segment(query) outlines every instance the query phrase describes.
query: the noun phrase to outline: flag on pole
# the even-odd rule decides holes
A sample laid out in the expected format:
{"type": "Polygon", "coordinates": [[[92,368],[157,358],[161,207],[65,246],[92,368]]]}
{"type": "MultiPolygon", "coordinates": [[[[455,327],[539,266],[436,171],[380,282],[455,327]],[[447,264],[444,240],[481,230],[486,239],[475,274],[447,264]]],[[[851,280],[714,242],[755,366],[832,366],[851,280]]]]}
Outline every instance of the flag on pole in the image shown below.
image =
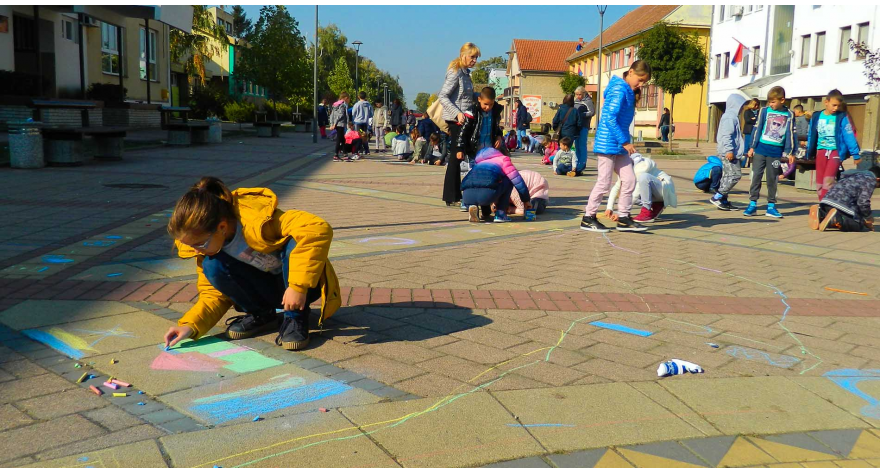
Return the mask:
{"type": "Polygon", "coordinates": [[[742,62],[743,58],[743,48],[744,50],[743,44],[739,43],[735,53],[734,54],[731,61],[731,65],[734,66],[742,62]]]}
{"type": "Polygon", "coordinates": [[[579,64],[578,69],[578,74],[579,76],[583,76],[583,73],[579,64]]]}

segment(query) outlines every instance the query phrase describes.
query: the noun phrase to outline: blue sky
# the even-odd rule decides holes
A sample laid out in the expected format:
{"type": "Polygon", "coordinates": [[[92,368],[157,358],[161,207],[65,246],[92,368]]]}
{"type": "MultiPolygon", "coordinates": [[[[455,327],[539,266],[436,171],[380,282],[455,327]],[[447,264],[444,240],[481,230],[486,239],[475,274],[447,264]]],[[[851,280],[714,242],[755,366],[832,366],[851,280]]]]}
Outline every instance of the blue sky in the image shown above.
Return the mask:
{"type": "MultiPolygon", "coordinates": [[[[320,6],[319,11],[319,22],[322,27],[334,22],[350,40],[362,40],[361,53],[369,57],[381,68],[399,76],[410,104],[418,92],[437,92],[441,86],[446,66],[456,56],[462,44],[470,40],[481,48],[482,57],[503,56],[509,49],[513,38],[561,40],[577,41],[580,36],[589,41],[599,33],[599,17],[595,5],[577,6],[534,6],[520,5],[513,7],[482,6],[320,6]],[[479,28],[480,21],[486,24],[484,28],[479,28]]],[[[314,6],[290,5],[288,9],[298,22],[302,32],[310,42],[314,34],[314,6]]],[[[604,16],[604,24],[606,28],[636,6],[610,5],[604,16]]],[[[259,5],[244,5],[247,16],[255,21],[259,16],[259,5]]]]}

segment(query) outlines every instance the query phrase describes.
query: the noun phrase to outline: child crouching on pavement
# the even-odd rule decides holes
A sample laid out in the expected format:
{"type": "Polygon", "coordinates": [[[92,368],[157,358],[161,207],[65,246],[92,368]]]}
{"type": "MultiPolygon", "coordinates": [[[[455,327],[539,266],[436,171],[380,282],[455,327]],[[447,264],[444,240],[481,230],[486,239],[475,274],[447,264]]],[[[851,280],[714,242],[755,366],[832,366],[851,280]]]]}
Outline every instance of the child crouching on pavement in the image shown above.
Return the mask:
{"type": "MultiPolygon", "coordinates": [[[[538,172],[529,170],[521,170],[519,172],[529,191],[531,207],[537,215],[542,214],[546,209],[549,204],[549,184],[545,178],[538,172]]],[[[521,216],[525,214],[525,207],[519,195],[519,191],[514,188],[510,194],[510,204],[507,214],[521,216]]]]}
{"type": "Polygon", "coordinates": [[[418,129],[414,128],[410,133],[410,137],[413,144],[413,158],[410,163],[414,164],[420,162],[425,163],[422,153],[427,144],[426,138],[422,137],[418,129]]]}
{"type": "Polygon", "coordinates": [[[833,185],[818,205],[811,206],[809,216],[810,227],[814,230],[824,231],[828,228],[836,228],[843,232],[874,231],[874,222],[871,206],[871,200],[880,170],[875,168],[871,171],[849,170],[844,172],[840,180],[833,185]]]}
{"type": "Polygon", "coordinates": [[[714,195],[718,191],[723,173],[723,161],[716,156],[708,156],[707,163],[701,166],[694,175],[693,182],[696,187],[706,193],[710,193],[714,195]]]}
{"type": "Polygon", "coordinates": [[[425,151],[425,159],[428,164],[439,166],[445,165],[449,153],[448,146],[445,136],[441,136],[441,132],[436,133],[431,133],[428,145],[425,151]]]}
{"type": "Polygon", "coordinates": [[[396,129],[397,135],[393,138],[391,147],[393,156],[398,157],[398,161],[409,161],[413,153],[412,144],[406,134],[406,127],[403,125],[398,125],[396,129]]]}
{"type": "Polygon", "coordinates": [[[508,157],[496,149],[490,147],[482,149],[477,155],[474,166],[462,181],[462,204],[468,206],[469,222],[491,222],[491,212],[494,207],[495,214],[494,223],[503,223],[512,221],[507,215],[510,199],[510,193],[515,188],[519,195],[525,209],[531,209],[529,190],[522,177],[508,157]]]}
{"type": "Polygon", "coordinates": [[[362,141],[361,134],[355,129],[355,125],[353,122],[349,122],[348,127],[348,131],[346,132],[344,137],[346,145],[346,151],[351,153],[350,157],[347,156],[341,159],[344,161],[356,161],[360,158],[357,152],[361,147],[362,141]]]}
{"type": "MultiPolygon", "coordinates": [[[[641,206],[641,211],[633,220],[640,223],[653,223],[667,207],[677,207],[677,196],[672,178],[666,173],[659,169],[653,160],[637,153],[631,155],[634,165],[633,167],[636,179],[636,188],[633,194],[633,204],[641,206]]],[[[609,193],[608,201],[605,215],[613,220],[617,220],[613,212],[614,203],[620,191],[621,182],[619,178],[609,193]]]]}
{"type": "Polygon", "coordinates": [[[340,286],[328,257],[333,231],[329,224],[319,217],[303,211],[277,209],[277,196],[267,188],[242,188],[231,191],[216,177],[204,177],[177,201],[167,227],[181,258],[195,258],[198,283],[198,302],[163,336],[167,348],[187,338],[195,340],[207,334],[233,305],[247,314],[230,318],[226,321],[228,338],[235,340],[247,338],[275,328],[279,331],[275,343],[289,350],[303,350],[310,341],[309,326],[310,304],[322,298],[321,316],[318,321],[319,326],[341,306],[340,286]],[[276,309],[284,309],[283,315],[277,314],[276,309]]]}
{"type": "Polygon", "coordinates": [[[572,140],[570,137],[564,137],[559,141],[560,149],[555,154],[553,161],[554,174],[559,175],[565,175],[571,177],[575,176],[576,173],[573,169],[573,164],[576,157],[575,152],[571,150],[572,140]]]}

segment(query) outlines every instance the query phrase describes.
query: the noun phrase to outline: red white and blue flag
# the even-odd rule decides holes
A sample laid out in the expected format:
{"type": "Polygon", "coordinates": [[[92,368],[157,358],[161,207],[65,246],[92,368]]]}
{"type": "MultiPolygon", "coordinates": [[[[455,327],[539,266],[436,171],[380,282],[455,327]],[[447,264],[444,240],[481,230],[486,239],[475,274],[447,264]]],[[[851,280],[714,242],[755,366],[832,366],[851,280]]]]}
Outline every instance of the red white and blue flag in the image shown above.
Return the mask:
{"type": "Polygon", "coordinates": [[[738,46],[735,53],[733,55],[731,61],[731,65],[735,66],[736,65],[742,62],[743,58],[743,53],[744,47],[742,44],[738,42],[738,46]]]}

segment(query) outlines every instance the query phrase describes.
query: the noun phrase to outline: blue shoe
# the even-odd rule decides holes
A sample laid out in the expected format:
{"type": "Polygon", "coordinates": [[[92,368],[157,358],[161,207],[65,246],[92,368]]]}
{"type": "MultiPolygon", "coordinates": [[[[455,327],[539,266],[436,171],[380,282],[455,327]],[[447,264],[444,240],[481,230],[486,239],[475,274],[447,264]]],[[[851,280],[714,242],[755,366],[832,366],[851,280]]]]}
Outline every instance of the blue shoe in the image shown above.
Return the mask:
{"type": "Polygon", "coordinates": [[[496,210],[494,219],[494,223],[505,223],[512,222],[511,218],[507,216],[506,212],[502,211],[496,210]]]}
{"type": "Polygon", "coordinates": [[[781,219],[783,217],[776,208],[774,204],[769,204],[767,210],[765,214],[767,216],[781,219]]]}
{"type": "Polygon", "coordinates": [[[460,207],[461,212],[468,212],[468,210],[469,206],[463,203],[462,203],[460,207]]]}
{"type": "Polygon", "coordinates": [[[751,201],[748,206],[747,208],[743,213],[744,216],[754,216],[756,215],[757,207],[757,203],[753,201],[751,201]]]}

